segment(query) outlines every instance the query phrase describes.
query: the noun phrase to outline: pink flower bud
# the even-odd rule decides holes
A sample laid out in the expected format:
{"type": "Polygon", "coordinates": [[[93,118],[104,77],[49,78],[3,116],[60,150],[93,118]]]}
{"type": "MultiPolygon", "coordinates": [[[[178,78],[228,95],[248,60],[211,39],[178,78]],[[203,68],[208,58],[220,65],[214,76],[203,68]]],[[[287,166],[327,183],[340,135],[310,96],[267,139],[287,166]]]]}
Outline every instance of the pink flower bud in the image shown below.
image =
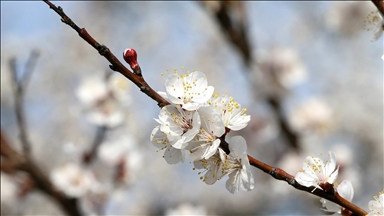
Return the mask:
{"type": "Polygon", "coordinates": [[[134,71],[134,67],[135,68],[139,66],[137,60],[137,54],[135,50],[130,48],[128,49],[126,49],[123,53],[124,60],[130,65],[130,66],[134,71]]]}
{"type": "Polygon", "coordinates": [[[135,74],[141,76],[141,69],[137,61],[137,54],[135,50],[130,48],[128,49],[127,49],[123,52],[123,56],[124,60],[128,63],[135,74]]]}

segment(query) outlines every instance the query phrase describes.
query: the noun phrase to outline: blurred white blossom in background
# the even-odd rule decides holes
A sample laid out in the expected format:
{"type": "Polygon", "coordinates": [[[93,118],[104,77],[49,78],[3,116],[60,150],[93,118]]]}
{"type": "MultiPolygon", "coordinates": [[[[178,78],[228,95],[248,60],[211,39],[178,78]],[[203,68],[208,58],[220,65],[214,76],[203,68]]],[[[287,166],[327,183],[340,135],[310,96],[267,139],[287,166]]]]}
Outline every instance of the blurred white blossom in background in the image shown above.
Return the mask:
{"type": "Polygon", "coordinates": [[[189,203],[182,203],[180,204],[174,208],[168,208],[165,213],[165,216],[187,215],[200,216],[210,215],[212,214],[208,214],[207,211],[204,206],[198,205],[192,205],[189,203]]]}
{"type": "Polygon", "coordinates": [[[81,197],[85,195],[93,190],[96,190],[99,186],[92,172],[86,168],[76,163],[67,163],[58,167],[51,172],[50,177],[53,184],[60,190],[70,197],[81,197]]]}
{"type": "Polygon", "coordinates": [[[371,2],[365,1],[343,1],[345,2],[337,1],[331,3],[331,6],[325,16],[325,22],[327,27],[331,30],[344,35],[349,36],[357,33],[361,31],[364,26],[363,22],[370,10],[375,8],[371,2]]]}
{"type": "Polygon", "coordinates": [[[271,48],[267,50],[260,49],[255,53],[256,59],[256,68],[253,74],[253,78],[255,83],[261,82],[263,87],[270,94],[280,96],[285,94],[287,90],[289,90],[295,86],[299,84],[305,80],[307,75],[305,67],[300,58],[298,54],[294,49],[286,47],[281,47],[277,46],[271,48]]]}
{"type": "Polygon", "coordinates": [[[332,112],[330,108],[323,100],[319,98],[314,97],[306,100],[290,111],[288,116],[291,127],[297,132],[300,133],[310,132],[315,133],[323,133],[329,131],[331,127],[333,122],[332,117],[332,112]]]}
{"type": "Polygon", "coordinates": [[[129,95],[129,80],[117,73],[113,73],[105,76],[106,77],[97,76],[88,78],[83,81],[82,85],[80,85],[76,92],[77,97],[84,105],[86,109],[85,112],[90,122],[101,126],[114,127],[122,124],[126,117],[126,109],[131,103],[131,99],[129,95]]]}
{"type": "Polygon", "coordinates": [[[364,26],[367,31],[371,31],[372,29],[373,35],[371,41],[375,41],[379,39],[382,35],[384,28],[384,22],[383,15],[378,11],[371,11],[373,12],[369,13],[365,21],[364,22],[364,26]]]}
{"type": "Polygon", "coordinates": [[[1,182],[1,203],[11,203],[17,200],[18,196],[17,197],[18,190],[18,186],[15,182],[13,178],[9,175],[3,172],[2,171],[0,176],[1,182]]]}

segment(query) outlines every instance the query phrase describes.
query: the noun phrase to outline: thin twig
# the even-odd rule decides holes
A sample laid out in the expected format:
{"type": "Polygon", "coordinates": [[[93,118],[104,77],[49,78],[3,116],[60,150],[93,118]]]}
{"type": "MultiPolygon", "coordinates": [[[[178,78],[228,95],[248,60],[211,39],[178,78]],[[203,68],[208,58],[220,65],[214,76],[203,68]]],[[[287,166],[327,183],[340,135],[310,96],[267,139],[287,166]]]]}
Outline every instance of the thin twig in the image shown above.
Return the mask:
{"type": "Polygon", "coordinates": [[[9,141],[5,136],[2,129],[0,129],[1,143],[1,149],[0,154],[5,158],[1,167],[3,171],[3,163],[4,162],[12,165],[7,167],[8,168],[14,169],[13,172],[17,170],[27,172],[35,183],[36,187],[49,196],[53,198],[53,200],[57,202],[65,213],[72,216],[80,216],[81,214],[79,211],[77,204],[77,199],[67,197],[66,195],[56,189],[52,184],[47,176],[42,172],[31,158],[27,155],[23,155],[17,152],[9,145],[9,141]]]}
{"type": "MultiPolygon", "coordinates": [[[[305,191],[336,203],[350,210],[357,215],[366,215],[367,213],[363,210],[350,202],[342,198],[336,194],[328,194],[321,190],[317,190],[313,191],[314,187],[305,187],[298,184],[294,179],[294,177],[288,174],[283,170],[279,168],[275,168],[256,159],[248,155],[249,160],[251,165],[267,173],[277,180],[282,180],[288,182],[292,186],[299,190],[305,191]]],[[[144,80],[145,79],[140,79],[141,77],[134,74],[121,64],[116,58],[109,50],[105,45],[101,54],[111,63],[113,68],[121,73],[137,85],[139,88],[144,87],[149,89],[152,91],[142,91],[154,100],[158,102],[159,107],[162,107],[170,103],[165,100],[158,94],[152,90],[144,80]]],[[[63,11],[61,7],[57,7],[53,4],[47,0],[44,0],[50,7],[52,9],[62,17],[63,22],[71,26],[74,30],[78,32],[80,36],[92,46],[100,52],[98,42],[89,35],[84,29],[80,29],[63,11]]]]}
{"type": "Polygon", "coordinates": [[[287,139],[287,141],[288,145],[298,152],[301,150],[299,143],[299,138],[298,134],[293,131],[286,120],[283,113],[283,109],[281,101],[277,98],[276,97],[268,96],[266,99],[267,102],[273,110],[274,112],[277,116],[277,120],[281,130],[282,135],[287,139]]]}
{"type": "Polygon", "coordinates": [[[23,87],[22,88],[22,90],[26,89],[29,84],[30,80],[36,65],[38,58],[40,54],[37,50],[33,50],[30,54],[30,56],[26,64],[25,65],[24,72],[19,82],[19,86],[23,87]]]}
{"type": "Polygon", "coordinates": [[[97,129],[96,135],[93,141],[91,146],[92,146],[90,151],[85,153],[83,160],[84,164],[91,164],[92,162],[96,157],[97,150],[105,138],[106,133],[108,129],[106,126],[99,126],[97,129]]]}
{"type": "Polygon", "coordinates": [[[25,154],[30,154],[31,148],[31,144],[28,137],[27,126],[24,112],[23,107],[24,109],[24,92],[28,85],[31,76],[34,70],[35,65],[38,57],[38,53],[36,51],[32,51],[30,56],[25,66],[25,70],[21,78],[19,80],[18,76],[17,63],[15,58],[12,58],[9,63],[11,70],[12,83],[14,94],[15,111],[17,123],[19,128],[19,136],[22,146],[23,150],[25,154]]]}
{"type": "Polygon", "coordinates": [[[82,38],[98,51],[100,55],[104,56],[107,60],[111,63],[110,68],[115,71],[120,72],[124,76],[134,83],[134,84],[138,86],[141,91],[146,94],[154,100],[158,102],[158,106],[161,107],[170,104],[163,98],[147,84],[143,77],[135,74],[124,66],[116,57],[110,50],[108,47],[99,43],[87,32],[85,28],[80,28],[66,15],[61,7],[57,7],[48,0],[42,0],[53,10],[62,18],[61,21],[68,25],[76,31],[79,35],[82,38]]]}

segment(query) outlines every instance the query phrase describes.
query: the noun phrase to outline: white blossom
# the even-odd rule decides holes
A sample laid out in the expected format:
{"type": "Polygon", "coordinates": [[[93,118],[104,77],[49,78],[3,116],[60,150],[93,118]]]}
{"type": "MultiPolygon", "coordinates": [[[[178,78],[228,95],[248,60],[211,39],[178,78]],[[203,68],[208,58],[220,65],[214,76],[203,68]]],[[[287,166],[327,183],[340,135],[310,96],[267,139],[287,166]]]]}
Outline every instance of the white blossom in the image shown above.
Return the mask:
{"type": "Polygon", "coordinates": [[[182,215],[190,215],[201,216],[208,215],[206,210],[204,206],[194,206],[188,203],[183,203],[174,208],[170,208],[166,210],[165,215],[165,216],[182,215]]]}
{"type": "Polygon", "coordinates": [[[13,178],[9,175],[3,172],[2,171],[0,176],[1,188],[1,202],[2,204],[6,203],[10,203],[10,204],[17,200],[18,196],[18,187],[13,178]]]}
{"type": "Polygon", "coordinates": [[[302,132],[310,131],[319,132],[323,132],[330,128],[332,121],[332,112],[329,106],[325,102],[320,99],[314,98],[310,98],[289,113],[289,121],[291,126],[295,131],[302,132]]]}
{"type": "Polygon", "coordinates": [[[115,172],[115,179],[119,181],[117,182],[124,186],[130,184],[132,184],[136,179],[138,175],[142,168],[143,158],[144,160],[143,155],[140,151],[136,150],[131,150],[133,151],[130,151],[120,159],[119,163],[115,167],[116,171],[115,172]]]}
{"type": "Polygon", "coordinates": [[[124,121],[126,113],[125,112],[126,107],[131,104],[131,98],[128,92],[128,81],[122,76],[118,74],[111,74],[105,78],[98,76],[86,78],[76,91],[76,95],[78,98],[84,105],[86,109],[86,116],[91,123],[102,126],[114,127],[120,125],[124,121]]]}
{"type": "Polygon", "coordinates": [[[295,179],[298,183],[307,187],[314,186],[316,190],[316,188],[322,189],[321,186],[326,183],[330,184],[334,183],[338,175],[338,171],[339,167],[336,167],[336,160],[334,155],[332,152],[328,152],[328,158],[325,164],[323,162],[320,158],[309,156],[304,161],[302,169],[296,174],[295,179]]]}
{"type": "Polygon", "coordinates": [[[165,87],[166,91],[164,94],[162,91],[161,95],[166,97],[171,103],[181,105],[183,109],[191,111],[196,110],[205,104],[209,100],[213,93],[214,89],[212,86],[208,86],[208,82],[204,73],[197,71],[193,71],[182,75],[174,74],[169,75],[165,83],[165,87]]]}
{"type": "Polygon", "coordinates": [[[384,215],[384,190],[380,192],[379,193],[379,197],[375,196],[374,197],[375,200],[373,200],[369,201],[368,207],[370,211],[368,214],[368,215],[373,216],[380,216],[384,215]]]}
{"type": "Polygon", "coordinates": [[[114,98],[121,103],[124,103],[124,105],[130,105],[132,102],[132,98],[130,94],[129,95],[130,87],[130,82],[127,78],[122,75],[118,73],[112,73],[108,78],[107,82],[109,90],[114,98]]]}
{"type": "Polygon", "coordinates": [[[100,145],[97,150],[98,158],[99,158],[107,164],[111,166],[113,166],[117,164],[121,158],[122,158],[129,154],[130,152],[135,150],[136,146],[136,140],[131,136],[127,135],[125,136],[117,139],[113,141],[111,141],[105,142],[100,145]]]}
{"type": "Polygon", "coordinates": [[[363,1],[335,1],[331,3],[328,11],[326,13],[324,19],[326,27],[330,30],[341,34],[344,36],[351,36],[361,31],[363,27],[363,21],[367,13],[374,7],[373,4],[363,1]]]}
{"type": "Polygon", "coordinates": [[[307,76],[306,70],[296,51],[292,49],[283,47],[273,47],[268,50],[260,50],[254,55],[257,56],[256,63],[256,69],[254,74],[254,79],[256,83],[259,82],[267,92],[267,93],[279,96],[283,94],[288,90],[299,84],[305,80],[307,76]]]}
{"type": "Polygon", "coordinates": [[[81,197],[97,187],[97,183],[92,172],[80,166],[76,163],[68,163],[54,169],[51,173],[50,176],[52,182],[57,188],[59,190],[63,191],[67,195],[71,197],[81,197]]]}
{"type": "MultiPolygon", "coordinates": [[[[344,180],[342,183],[337,186],[336,191],[339,195],[348,201],[351,202],[353,198],[354,194],[354,191],[351,182],[344,180]]],[[[322,204],[323,210],[329,212],[334,212],[336,214],[342,214],[342,211],[343,207],[339,206],[339,205],[332,202],[326,200],[326,199],[323,198],[319,200],[322,204]]]]}
{"type": "Polygon", "coordinates": [[[225,162],[226,158],[225,152],[220,148],[218,148],[217,152],[213,155],[207,159],[202,159],[194,162],[194,167],[197,169],[203,169],[205,170],[197,174],[202,175],[200,178],[202,181],[209,185],[214,184],[216,181],[221,179],[225,174],[224,172],[223,174],[223,166],[225,162]]]}
{"type": "Polygon", "coordinates": [[[234,101],[234,98],[224,94],[220,96],[216,93],[211,96],[212,97],[208,103],[213,107],[216,113],[220,115],[224,124],[224,126],[232,130],[236,131],[245,128],[250,120],[250,116],[245,114],[246,109],[244,108],[242,109],[240,104],[239,103],[234,101]]]}
{"type": "Polygon", "coordinates": [[[159,126],[156,126],[152,131],[150,138],[150,139],[154,145],[154,146],[158,148],[157,152],[161,150],[164,150],[164,154],[163,158],[165,159],[168,164],[176,164],[180,162],[184,162],[185,156],[185,150],[183,149],[177,149],[173,147],[168,139],[166,134],[164,132],[160,131],[159,126]]]}
{"type": "Polygon", "coordinates": [[[106,82],[101,78],[103,77],[96,76],[94,77],[90,77],[84,80],[77,90],[76,95],[80,101],[86,105],[92,105],[98,101],[104,98],[108,95],[108,88],[106,82]]]}
{"type": "Polygon", "coordinates": [[[383,15],[378,11],[372,11],[367,17],[365,21],[364,20],[365,25],[365,29],[368,31],[372,30],[373,32],[373,36],[371,40],[371,41],[375,41],[379,39],[382,35],[384,28],[384,22],[383,15]]]}
{"type": "Polygon", "coordinates": [[[229,178],[226,182],[226,188],[232,193],[238,193],[239,189],[246,191],[251,191],[254,187],[254,179],[252,174],[250,170],[250,166],[247,154],[247,147],[246,142],[244,138],[240,136],[234,136],[229,141],[229,145],[230,153],[227,157],[224,164],[223,169],[225,174],[229,176],[229,178]]]}
{"type": "Polygon", "coordinates": [[[172,142],[172,147],[179,149],[184,149],[188,144],[195,136],[199,132],[201,123],[199,113],[195,111],[188,111],[183,109],[177,105],[176,106],[172,105],[167,105],[162,108],[159,115],[159,119],[155,120],[160,124],[160,130],[166,134],[168,139],[176,142],[172,142]]]}
{"type": "Polygon", "coordinates": [[[221,142],[219,138],[225,133],[225,129],[224,125],[220,116],[213,111],[212,107],[200,107],[199,111],[201,118],[201,127],[198,134],[196,136],[190,143],[190,145],[186,148],[191,151],[190,157],[191,161],[194,161],[202,159],[207,159],[215,154],[221,142]]]}

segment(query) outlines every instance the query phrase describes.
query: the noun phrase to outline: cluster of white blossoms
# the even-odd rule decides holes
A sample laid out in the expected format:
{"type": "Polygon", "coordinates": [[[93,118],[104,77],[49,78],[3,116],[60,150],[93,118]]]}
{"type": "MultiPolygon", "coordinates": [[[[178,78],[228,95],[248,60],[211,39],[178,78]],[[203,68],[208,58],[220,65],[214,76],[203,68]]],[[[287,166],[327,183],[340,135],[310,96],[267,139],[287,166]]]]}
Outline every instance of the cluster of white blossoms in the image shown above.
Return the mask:
{"type": "Polygon", "coordinates": [[[225,141],[225,137],[228,132],[232,130],[237,131],[245,128],[250,120],[250,116],[245,114],[246,109],[242,108],[240,104],[234,101],[234,98],[225,94],[221,95],[214,93],[214,88],[208,84],[205,74],[198,71],[194,71],[179,75],[176,70],[174,74],[169,75],[165,81],[165,92],[158,93],[171,103],[163,107],[156,121],[159,125],[155,126],[151,134],[150,139],[159,150],[164,150],[164,157],[167,163],[174,164],[184,161],[187,152],[196,169],[205,169],[198,175],[202,175],[200,179],[208,184],[212,184],[226,176],[229,177],[226,184],[227,189],[232,193],[237,193],[240,189],[250,191],[254,186],[254,180],[250,170],[250,166],[247,154],[247,146],[244,138],[239,136],[233,137],[228,141],[229,145],[225,141]]]}

